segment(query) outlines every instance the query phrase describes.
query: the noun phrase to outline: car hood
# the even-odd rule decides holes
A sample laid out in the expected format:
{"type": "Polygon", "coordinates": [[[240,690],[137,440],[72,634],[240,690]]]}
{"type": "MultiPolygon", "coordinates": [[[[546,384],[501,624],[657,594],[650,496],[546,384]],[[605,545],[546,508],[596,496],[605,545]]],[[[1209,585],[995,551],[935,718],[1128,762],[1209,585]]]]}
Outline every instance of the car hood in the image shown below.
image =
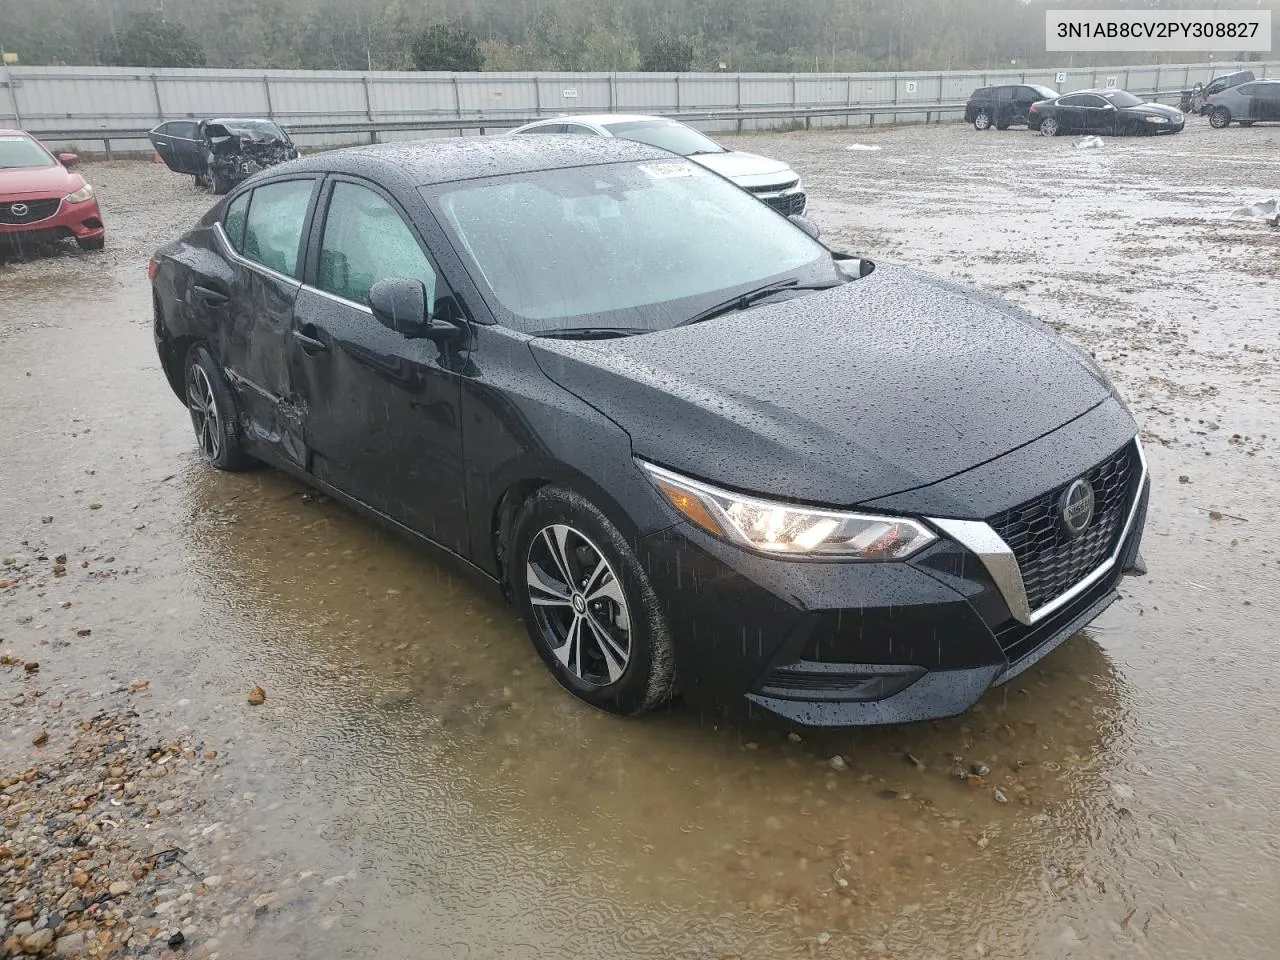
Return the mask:
{"type": "Polygon", "coordinates": [[[767,181],[775,179],[780,181],[796,175],[787,163],[736,150],[722,153],[715,153],[694,155],[688,158],[711,170],[731,180],[747,178],[754,180],[763,178],[767,181]]]}
{"type": "Polygon", "coordinates": [[[1168,119],[1183,119],[1183,114],[1177,108],[1157,103],[1145,103],[1137,106],[1125,108],[1125,112],[1134,115],[1148,115],[1164,117],[1168,119]]]}
{"type": "Polygon", "coordinates": [[[64,196],[79,189],[85,183],[80,175],[71,172],[59,164],[48,167],[9,169],[0,170],[0,197],[43,196],[64,196]]]}
{"type": "Polygon", "coordinates": [[[1089,411],[1111,395],[1110,385],[1090,371],[1076,351],[1019,308],[991,296],[904,268],[880,266],[871,275],[836,288],[670,330],[626,338],[592,341],[535,338],[530,345],[542,369],[558,385],[600,410],[628,432],[638,457],[726,487],[814,504],[853,505],[941,481],[1030,443],[1089,411]]]}

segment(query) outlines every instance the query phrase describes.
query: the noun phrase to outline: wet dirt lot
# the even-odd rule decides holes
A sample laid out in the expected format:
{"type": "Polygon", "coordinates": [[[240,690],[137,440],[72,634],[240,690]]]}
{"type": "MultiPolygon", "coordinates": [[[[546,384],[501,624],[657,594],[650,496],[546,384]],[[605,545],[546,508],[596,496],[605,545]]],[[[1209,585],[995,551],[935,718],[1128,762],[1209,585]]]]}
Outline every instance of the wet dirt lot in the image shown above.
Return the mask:
{"type": "MultiPolygon", "coordinates": [[[[199,462],[187,418],[161,376],[151,343],[146,256],[212,204],[185,179],[138,161],[86,165],[111,230],[103,255],[62,254],[0,267],[0,559],[0,652],[0,782],[84,752],[107,786],[78,793],[101,838],[84,863],[105,873],[177,846],[183,870],[143,861],[113,939],[89,942],[98,955],[160,956],[180,929],[184,956],[296,958],[794,957],[1272,957],[1280,930],[1280,705],[1275,622],[1280,609],[1280,302],[1280,230],[1228,217],[1233,209],[1277,193],[1280,128],[1214,131],[1197,121],[1176,138],[1108,141],[1097,151],[1020,132],[979,134],[964,126],[741,136],[734,144],[792,161],[812,196],[810,212],[832,246],[947,274],[1015,299],[1097,354],[1143,423],[1154,488],[1144,552],[1151,571],[1092,627],[962,718],[910,727],[823,733],[711,722],[682,707],[631,723],[597,715],[556,690],[510,609],[427,557],[274,471],[221,475],[199,462]],[[140,747],[136,797],[81,726],[92,718],[123,725],[119,743],[140,747]]],[[[0,795],[5,842],[18,857],[40,806],[38,778],[0,795]]]]}

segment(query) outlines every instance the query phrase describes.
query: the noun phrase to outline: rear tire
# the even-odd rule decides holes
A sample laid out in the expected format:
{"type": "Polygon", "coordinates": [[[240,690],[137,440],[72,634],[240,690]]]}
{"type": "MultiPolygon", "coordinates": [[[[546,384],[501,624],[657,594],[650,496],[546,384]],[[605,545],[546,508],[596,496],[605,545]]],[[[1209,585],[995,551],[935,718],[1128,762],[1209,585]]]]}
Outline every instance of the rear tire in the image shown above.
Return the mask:
{"type": "Polygon", "coordinates": [[[973,123],[975,130],[981,131],[985,131],[990,129],[992,125],[992,119],[989,113],[982,109],[974,118],[973,123]]]}
{"type": "Polygon", "coordinates": [[[1061,131],[1060,125],[1056,118],[1052,117],[1046,117],[1041,120],[1040,131],[1041,135],[1051,137],[1058,136],[1061,131]]]}
{"type": "Polygon", "coordinates": [[[1231,124],[1231,116],[1229,111],[1224,107],[1218,107],[1213,109],[1209,116],[1210,125],[1215,129],[1225,129],[1231,124]]]}
{"type": "Polygon", "coordinates": [[[513,525],[506,570],[513,597],[536,649],[561,686],[590,705],[618,716],[634,716],[647,712],[667,701],[674,692],[675,668],[673,641],[648,577],[624,536],[594,504],[573,490],[552,486],[540,489],[522,506],[513,525]]]}
{"type": "Polygon", "coordinates": [[[257,462],[244,448],[234,397],[216,360],[204,344],[195,344],[188,352],[184,366],[184,388],[188,409],[201,453],[210,464],[221,470],[237,472],[251,468],[257,462]]]}

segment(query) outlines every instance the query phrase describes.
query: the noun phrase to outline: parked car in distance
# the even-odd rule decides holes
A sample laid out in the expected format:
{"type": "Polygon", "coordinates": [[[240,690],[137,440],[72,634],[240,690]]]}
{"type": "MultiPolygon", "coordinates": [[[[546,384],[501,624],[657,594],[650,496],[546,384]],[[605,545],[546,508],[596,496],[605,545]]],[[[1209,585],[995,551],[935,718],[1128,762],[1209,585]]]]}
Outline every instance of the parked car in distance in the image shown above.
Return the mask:
{"type": "Polygon", "coordinates": [[[807,200],[799,177],[788,164],[747,152],[727,149],[706,135],[683,123],[667,118],[637,115],[605,114],[569,116],[537,121],[514,129],[511,134],[572,134],[621,138],[658,147],[688,158],[736,183],[784,215],[800,215],[805,212],[807,200]]]}
{"type": "Polygon", "coordinates": [[[1149,481],[1135,422],[1094,360],[1014,305],[941,278],[832,251],[710,170],[660,149],[616,138],[515,136],[442,139],[331,151],[268,170],[236,189],[181,238],[158,249],[152,262],[155,343],[171,388],[187,406],[202,455],[215,467],[238,470],[262,459],[444,554],[508,593],[544,662],[567,691],[601,709],[628,716],[659,706],[677,687],[688,700],[821,725],[890,723],[956,714],[1048,653],[1112,604],[1122,574],[1137,570],[1149,481]]]}
{"type": "Polygon", "coordinates": [[[1029,107],[1034,103],[1058,97],[1058,93],[1050,88],[1033,84],[1009,84],[976,88],[966,103],[964,119],[980,131],[991,129],[1005,130],[1012,125],[1023,125],[1027,123],[1029,107]]]}
{"type": "Polygon", "coordinates": [[[1176,133],[1183,129],[1185,122],[1184,115],[1177,109],[1163,104],[1147,102],[1123,90],[1104,89],[1079,91],[1034,104],[1029,111],[1028,128],[1047,136],[1071,133],[1125,135],[1176,133]]]}
{"type": "Polygon", "coordinates": [[[54,154],[36,138],[21,130],[0,129],[0,244],[23,249],[72,237],[83,251],[101,250],[105,242],[105,227],[93,187],[78,173],[70,169],[79,160],[74,153],[54,154]]]}
{"type": "Polygon", "coordinates": [[[1247,127],[1257,122],[1280,122],[1280,79],[1253,81],[1224,90],[1210,96],[1205,104],[1211,126],[1217,129],[1224,129],[1234,122],[1247,127]]]}
{"type": "Polygon", "coordinates": [[[1198,83],[1190,90],[1182,90],[1179,108],[1184,113],[1208,114],[1207,101],[1209,97],[1241,84],[1253,81],[1256,77],[1251,70],[1242,70],[1214,78],[1206,85],[1198,83]]]}
{"type": "Polygon", "coordinates": [[[193,175],[197,184],[222,195],[255,172],[299,157],[298,150],[285,130],[270,119],[223,118],[206,120],[176,120],[162,123],[150,131],[149,138],[161,158],[172,171],[193,175]]]}

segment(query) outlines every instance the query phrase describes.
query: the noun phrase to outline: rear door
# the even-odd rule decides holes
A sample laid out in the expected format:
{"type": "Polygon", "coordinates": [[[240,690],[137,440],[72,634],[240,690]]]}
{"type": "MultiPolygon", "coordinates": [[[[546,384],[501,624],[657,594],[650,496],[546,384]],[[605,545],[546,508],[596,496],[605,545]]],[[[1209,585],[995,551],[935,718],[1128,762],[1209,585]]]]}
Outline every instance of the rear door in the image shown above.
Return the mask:
{"type": "Polygon", "coordinates": [[[356,178],[339,176],[326,187],[309,281],[298,297],[292,351],[294,381],[306,412],[306,436],[316,477],[457,553],[469,551],[462,455],[459,378],[455,351],[445,352],[429,339],[408,339],[377,321],[368,305],[368,290],[380,279],[406,277],[423,281],[434,316],[455,315],[454,299],[422,237],[398,203],[380,187],[356,178]]]}
{"type": "Polygon", "coordinates": [[[155,128],[149,136],[156,150],[169,168],[174,172],[192,174],[204,173],[204,143],[198,136],[196,121],[170,121],[155,128]]]}
{"type": "Polygon", "coordinates": [[[1000,127],[1006,127],[1015,121],[1016,107],[1014,95],[1016,88],[1011,86],[1002,86],[995,88],[995,126],[1000,127]]]}
{"type": "Polygon", "coordinates": [[[232,290],[211,277],[191,291],[203,309],[219,314],[218,354],[239,401],[245,433],[251,441],[297,465],[306,464],[301,418],[295,401],[289,361],[295,301],[301,284],[301,255],[306,237],[306,227],[319,189],[316,176],[270,181],[233,199],[220,229],[239,275],[232,290]]]}

